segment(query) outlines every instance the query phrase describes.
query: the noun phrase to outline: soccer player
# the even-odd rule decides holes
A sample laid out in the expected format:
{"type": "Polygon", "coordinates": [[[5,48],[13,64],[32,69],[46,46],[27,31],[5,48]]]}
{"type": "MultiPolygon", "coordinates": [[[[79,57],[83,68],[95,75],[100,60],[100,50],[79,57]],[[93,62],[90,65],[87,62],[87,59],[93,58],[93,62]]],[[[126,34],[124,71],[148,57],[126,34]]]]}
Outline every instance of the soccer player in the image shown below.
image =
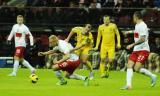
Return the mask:
{"type": "Polygon", "coordinates": [[[135,71],[141,73],[150,77],[152,81],[151,80],[151,85],[152,87],[155,86],[157,77],[156,76],[156,75],[151,73],[151,72],[144,68],[143,69],[143,65],[147,59],[149,54],[150,49],[149,46],[148,41],[148,37],[149,35],[147,26],[144,22],[142,18],[142,14],[138,11],[136,11],[133,16],[133,19],[136,24],[135,26],[135,30],[133,31],[129,31],[125,32],[126,34],[130,33],[134,33],[134,40],[135,42],[127,46],[127,49],[130,49],[134,47],[133,51],[129,58],[127,66],[126,82],[127,80],[126,86],[125,86],[122,88],[121,89],[127,90],[132,89],[132,83],[133,71],[133,67],[135,71]]]}
{"type": "Polygon", "coordinates": [[[11,42],[11,40],[14,36],[15,43],[15,47],[16,51],[15,49],[14,60],[13,71],[10,75],[9,73],[9,76],[16,76],[17,71],[19,64],[19,62],[22,62],[23,65],[30,69],[31,73],[33,74],[35,73],[35,69],[30,65],[28,61],[27,61],[23,58],[24,54],[24,52],[26,45],[26,37],[29,36],[30,41],[30,45],[32,48],[33,44],[33,37],[27,26],[23,24],[24,19],[22,15],[18,15],[17,18],[17,24],[13,25],[11,32],[9,35],[8,40],[7,38],[7,42],[11,42]]]}
{"type": "Polygon", "coordinates": [[[79,75],[77,74],[73,74],[73,73],[75,70],[80,64],[79,56],[74,53],[74,49],[71,44],[63,40],[59,40],[55,35],[51,35],[49,38],[49,41],[50,47],[57,47],[52,50],[50,50],[46,52],[39,52],[38,55],[41,56],[46,55],[53,54],[57,51],[58,51],[64,54],[63,58],[57,61],[53,62],[54,63],[52,67],[55,72],[56,70],[56,76],[60,81],[56,84],[59,85],[63,85],[67,84],[67,82],[62,76],[62,74],[60,70],[66,71],[65,72],[65,77],[73,79],[76,79],[85,81],[85,86],[89,85],[88,84],[88,77],[79,75]]]}
{"type": "Polygon", "coordinates": [[[97,37],[96,46],[93,50],[98,50],[100,44],[100,40],[101,42],[100,57],[101,58],[100,65],[101,78],[105,78],[109,76],[109,71],[110,67],[113,63],[115,52],[115,34],[117,38],[117,43],[116,47],[119,49],[121,46],[120,41],[120,37],[119,32],[117,28],[116,24],[110,22],[110,17],[107,15],[103,17],[103,20],[104,24],[100,25],[98,29],[98,33],[97,37]],[[106,58],[107,56],[109,60],[107,66],[107,71],[106,68],[106,58]],[[102,42],[101,39],[101,37],[102,38],[102,42]]]}
{"type": "Polygon", "coordinates": [[[72,29],[70,33],[65,41],[66,41],[68,42],[72,36],[76,33],[77,35],[77,42],[76,47],[83,45],[82,47],[77,50],[76,49],[76,54],[80,56],[81,62],[86,65],[90,72],[90,74],[89,78],[92,79],[93,79],[93,75],[94,75],[92,71],[92,67],[91,62],[88,61],[89,55],[89,50],[91,50],[93,46],[93,37],[91,31],[91,26],[90,24],[86,24],[85,27],[76,27],[72,28],[72,29]],[[86,44],[84,45],[83,44],[85,43],[86,43],[86,44]],[[88,42],[87,44],[86,42],[87,42],[88,42]]]}

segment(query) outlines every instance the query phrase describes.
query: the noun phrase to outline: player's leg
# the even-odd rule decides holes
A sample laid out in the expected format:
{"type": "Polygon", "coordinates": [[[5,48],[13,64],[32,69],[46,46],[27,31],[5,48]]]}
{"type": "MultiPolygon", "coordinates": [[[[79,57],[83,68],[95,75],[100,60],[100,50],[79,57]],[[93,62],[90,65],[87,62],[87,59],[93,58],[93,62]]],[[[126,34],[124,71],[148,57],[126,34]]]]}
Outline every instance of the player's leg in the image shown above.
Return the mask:
{"type": "Polygon", "coordinates": [[[113,66],[113,62],[115,55],[115,48],[113,47],[109,47],[108,49],[107,47],[108,53],[108,61],[109,59],[107,66],[107,70],[106,71],[108,76],[109,76],[109,72],[111,67],[113,68],[114,64],[113,66]]]}
{"type": "Polygon", "coordinates": [[[146,59],[147,60],[149,53],[150,52],[145,51],[141,51],[143,52],[140,52],[137,58],[137,61],[134,68],[135,70],[136,71],[144,74],[145,75],[149,76],[151,79],[151,85],[152,87],[155,86],[157,78],[157,76],[156,75],[152,73],[148,70],[147,69],[142,67],[142,63],[143,65],[146,59]]]}
{"type": "Polygon", "coordinates": [[[29,69],[31,72],[31,74],[35,74],[35,68],[33,68],[27,60],[23,59],[22,62],[22,63],[25,67],[29,68],[29,69]]]}
{"type": "Polygon", "coordinates": [[[88,53],[90,49],[91,48],[85,48],[82,52],[81,56],[81,60],[83,64],[85,64],[88,69],[89,69],[90,73],[89,78],[92,79],[93,79],[93,74],[94,76],[93,69],[91,63],[90,61],[89,63],[89,53],[88,53]]]}
{"type": "Polygon", "coordinates": [[[67,61],[65,67],[64,65],[65,68],[64,69],[66,72],[65,77],[69,78],[70,79],[82,80],[86,82],[84,83],[86,87],[88,84],[88,77],[76,74],[73,73],[78,67],[80,64],[80,60],[75,60],[77,61],[67,61]]]}
{"type": "Polygon", "coordinates": [[[54,64],[56,65],[52,65],[52,68],[55,72],[56,77],[60,80],[55,84],[58,85],[63,85],[67,84],[67,81],[63,78],[62,73],[60,70],[61,70],[61,69],[58,64],[54,64]]]}
{"type": "Polygon", "coordinates": [[[19,63],[21,59],[22,57],[23,59],[24,47],[16,47],[15,51],[14,58],[13,70],[11,74],[8,75],[11,76],[16,76],[17,71],[19,66],[19,63]]]}
{"type": "Polygon", "coordinates": [[[12,74],[11,72],[8,76],[16,76],[19,65],[19,60],[20,62],[19,57],[15,56],[14,57],[14,61],[12,74]]]}
{"type": "Polygon", "coordinates": [[[106,47],[101,46],[100,55],[100,70],[101,78],[107,77],[106,76],[106,71],[105,73],[106,67],[105,69],[106,60],[107,52],[106,47]]]}
{"type": "Polygon", "coordinates": [[[132,83],[133,71],[133,67],[137,59],[137,54],[134,52],[133,51],[129,58],[127,65],[127,69],[126,78],[126,86],[125,86],[120,89],[124,90],[128,90],[132,88],[132,83]]]}

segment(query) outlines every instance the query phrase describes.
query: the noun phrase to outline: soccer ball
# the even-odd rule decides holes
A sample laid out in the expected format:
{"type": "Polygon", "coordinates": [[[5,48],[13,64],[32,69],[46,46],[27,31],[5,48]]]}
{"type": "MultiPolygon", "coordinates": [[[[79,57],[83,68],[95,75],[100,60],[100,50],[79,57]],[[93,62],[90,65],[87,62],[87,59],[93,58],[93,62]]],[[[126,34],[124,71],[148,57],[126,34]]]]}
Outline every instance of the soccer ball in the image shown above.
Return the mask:
{"type": "Polygon", "coordinates": [[[33,83],[37,83],[38,79],[38,76],[35,74],[31,74],[30,77],[31,82],[33,83]]]}

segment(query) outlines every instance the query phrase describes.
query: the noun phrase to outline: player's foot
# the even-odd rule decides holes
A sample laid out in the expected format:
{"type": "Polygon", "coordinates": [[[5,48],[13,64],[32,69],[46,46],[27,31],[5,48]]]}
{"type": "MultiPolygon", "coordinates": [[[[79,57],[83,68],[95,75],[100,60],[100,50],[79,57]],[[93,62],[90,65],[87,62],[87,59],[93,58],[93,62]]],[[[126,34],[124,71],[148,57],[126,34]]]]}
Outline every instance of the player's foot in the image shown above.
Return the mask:
{"type": "Polygon", "coordinates": [[[16,73],[12,73],[7,76],[14,77],[16,76],[16,73]]]}
{"type": "Polygon", "coordinates": [[[151,87],[154,87],[156,85],[157,77],[158,76],[154,75],[152,76],[151,87]]]}
{"type": "Polygon", "coordinates": [[[62,81],[61,79],[60,81],[55,84],[58,85],[66,85],[67,83],[67,81],[65,80],[62,81]]]}
{"type": "Polygon", "coordinates": [[[34,68],[31,72],[31,74],[35,74],[36,72],[36,70],[34,68]]]}
{"type": "Polygon", "coordinates": [[[107,72],[103,74],[102,73],[101,78],[108,78],[109,76],[109,72],[107,72]]]}
{"type": "Polygon", "coordinates": [[[108,78],[109,77],[109,73],[105,73],[107,74],[103,74],[99,77],[104,78],[108,78]]]}
{"type": "Polygon", "coordinates": [[[84,86],[88,86],[89,84],[89,78],[87,76],[84,81],[84,86]]]}
{"type": "Polygon", "coordinates": [[[94,74],[95,73],[91,72],[89,78],[89,80],[92,80],[94,78],[94,74]]]}
{"type": "Polygon", "coordinates": [[[122,90],[131,90],[133,88],[130,86],[125,86],[120,89],[122,90]]]}

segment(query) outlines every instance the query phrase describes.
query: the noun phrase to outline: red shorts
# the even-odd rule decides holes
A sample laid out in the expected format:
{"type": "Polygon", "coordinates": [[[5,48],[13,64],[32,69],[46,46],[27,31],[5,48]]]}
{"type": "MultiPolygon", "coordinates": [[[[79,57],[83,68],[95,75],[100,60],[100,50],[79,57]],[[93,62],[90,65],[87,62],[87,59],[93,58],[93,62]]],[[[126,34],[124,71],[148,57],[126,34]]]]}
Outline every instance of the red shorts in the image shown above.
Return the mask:
{"type": "Polygon", "coordinates": [[[21,47],[16,47],[15,53],[14,56],[21,58],[23,58],[25,47],[19,46],[21,47]]]}
{"type": "Polygon", "coordinates": [[[139,62],[143,64],[144,64],[146,59],[148,58],[149,54],[149,52],[145,50],[141,50],[143,51],[136,51],[132,52],[132,53],[129,58],[131,60],[135,62],[139,62]]]}
{"type": "Polygon", "coordinates": [[[68,61],[70,60],[63,62],[58,64],[59,68],[64,71],[66,71],[70,74],[72,74],[76,68],[80,65],[80,60],[72,61],[68,61]]]}

